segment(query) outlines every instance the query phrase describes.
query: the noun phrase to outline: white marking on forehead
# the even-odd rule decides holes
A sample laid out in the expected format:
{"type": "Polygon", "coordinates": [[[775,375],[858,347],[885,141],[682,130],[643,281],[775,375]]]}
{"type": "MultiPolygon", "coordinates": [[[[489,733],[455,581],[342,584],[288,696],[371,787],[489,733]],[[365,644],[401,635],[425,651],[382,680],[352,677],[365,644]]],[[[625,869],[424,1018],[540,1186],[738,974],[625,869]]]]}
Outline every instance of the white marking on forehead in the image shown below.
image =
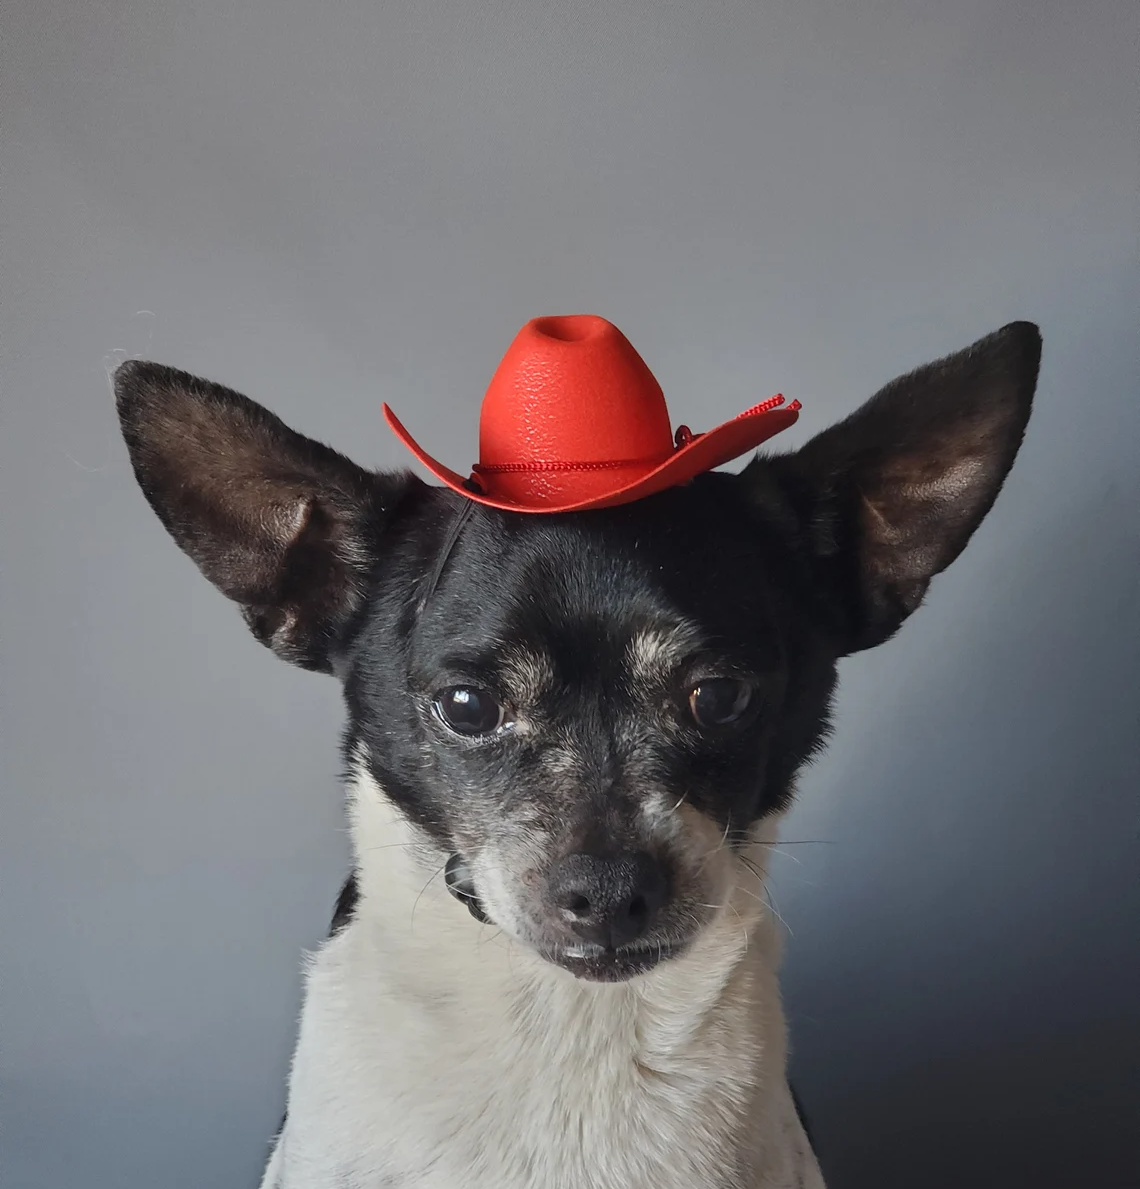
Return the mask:
{"type": "Polygon", "coordinates": [[[699,649],[702,643],[702,635],[694,624],[683,622],[674,627],[657,626],[636,632],[630,640],[627,650],[627,666],[632,677],[640,682],[658,680],[671,674],[687,656],[699,649]]]}

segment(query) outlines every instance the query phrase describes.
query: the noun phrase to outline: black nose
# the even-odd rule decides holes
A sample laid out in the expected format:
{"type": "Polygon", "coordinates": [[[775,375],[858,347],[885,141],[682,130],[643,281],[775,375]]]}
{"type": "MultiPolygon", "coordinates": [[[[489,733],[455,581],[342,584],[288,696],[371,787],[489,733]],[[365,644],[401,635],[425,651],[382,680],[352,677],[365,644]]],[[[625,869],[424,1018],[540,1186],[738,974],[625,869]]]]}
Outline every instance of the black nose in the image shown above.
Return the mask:
{"type": "Polygon", "coordinates": [[[604,858],[577,852],[559,861],[552,870],[548,882],[548,895],[555,910],[577,937],[612,949],[631,943],[646,933],[668,896],[668,881],[660,863],[646,853],[625,853],[613,858],[604,858]]]}

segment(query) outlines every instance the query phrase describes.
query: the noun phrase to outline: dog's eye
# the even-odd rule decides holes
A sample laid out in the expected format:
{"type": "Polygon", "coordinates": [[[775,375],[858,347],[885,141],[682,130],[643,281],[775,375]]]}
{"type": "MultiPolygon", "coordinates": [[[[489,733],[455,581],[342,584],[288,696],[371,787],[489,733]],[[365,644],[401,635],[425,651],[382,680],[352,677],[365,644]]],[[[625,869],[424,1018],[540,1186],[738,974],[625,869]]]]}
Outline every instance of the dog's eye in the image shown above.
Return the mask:
{"type": "Polygon", "coordinates": [[[735,678],[719,677],[704,680],[690,690],[688,698],[690,710],[694,719],[699,726],[708,728],[728,725],[739,719],[748,708],[752,697],[752,688],[749,683],[735,678]]]}
{"type": "Polygon", "coordinates": [[[446,725],[458,733],[471,736],[489,734],[502,725],[505,718],[504,708],[488,691],[471,687],[460,686],[447,688],[436,695],[434,705],[436,712],[446,725]]]}

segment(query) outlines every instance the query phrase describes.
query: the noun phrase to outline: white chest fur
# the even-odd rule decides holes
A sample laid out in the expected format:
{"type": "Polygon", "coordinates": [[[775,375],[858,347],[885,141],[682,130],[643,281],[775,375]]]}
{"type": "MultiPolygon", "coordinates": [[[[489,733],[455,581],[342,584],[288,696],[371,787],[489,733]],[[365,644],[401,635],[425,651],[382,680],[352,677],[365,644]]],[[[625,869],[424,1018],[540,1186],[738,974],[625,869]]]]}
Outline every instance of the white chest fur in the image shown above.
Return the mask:
{"type": "Polygon", "coordinates": [[[264,1179],[264,1189],[736,1189],[823,1189],[786,1086],[784,1025],[776,978],[779,936],[750,893],[748,906],[729,907],[689,952],[630,982],[608,986],[581,982],[471,918],[424,865],[411,829],[392,811],[375,785],[363,779],[354,788],[355,837],[361,865],[361,899],[354,923],[320,949],[312,963],[291,1081],[288,1124],[264,1179]]]}

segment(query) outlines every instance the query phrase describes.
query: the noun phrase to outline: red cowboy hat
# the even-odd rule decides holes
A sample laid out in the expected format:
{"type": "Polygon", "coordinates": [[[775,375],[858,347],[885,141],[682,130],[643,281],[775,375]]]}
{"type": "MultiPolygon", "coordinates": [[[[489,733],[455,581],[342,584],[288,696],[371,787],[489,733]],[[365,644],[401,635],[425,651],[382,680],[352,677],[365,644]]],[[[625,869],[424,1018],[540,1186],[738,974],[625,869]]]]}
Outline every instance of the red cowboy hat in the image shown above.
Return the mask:
{"type": "Polygon", "coordinates": [[[686,482],[749,451],[798,419],[799,401],[784,406],[784,398],[776,395],[712,430],[695,435],[682,425],[674,436],[663,392],[641,357],[618,329],[600,316],[584,315],[533,319],[522,328],[496,370],[483,401],[480,426],[480,461],[466,478],[427,455],[385,403],[382,410],[388,424],[410,450],[440,481],[478,503],[509,511],[543,513],[578,511],[624,504],[686,482]]]}

